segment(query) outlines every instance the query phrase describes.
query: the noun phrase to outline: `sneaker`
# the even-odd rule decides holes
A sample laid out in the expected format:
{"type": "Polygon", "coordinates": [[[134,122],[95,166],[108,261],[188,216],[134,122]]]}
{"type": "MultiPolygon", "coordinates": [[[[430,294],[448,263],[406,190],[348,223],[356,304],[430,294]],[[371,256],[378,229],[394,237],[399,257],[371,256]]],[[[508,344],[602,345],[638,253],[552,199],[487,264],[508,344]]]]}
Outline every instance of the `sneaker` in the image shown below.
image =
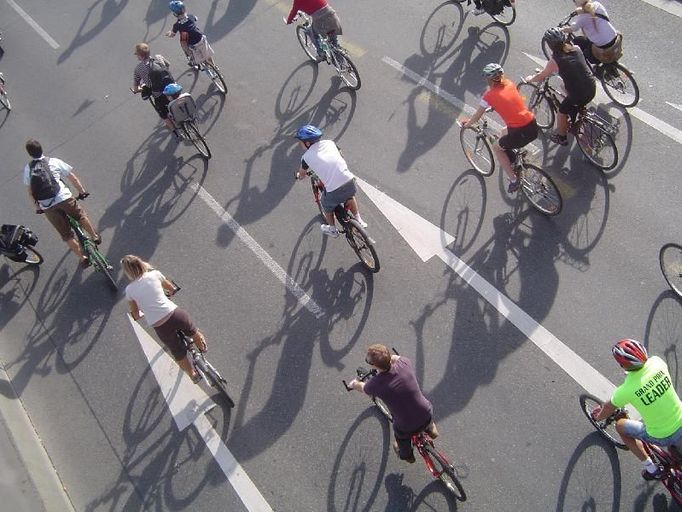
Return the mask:
{"type": "Polygon", "coordinates": [[[550,141],[562,146],[566,146],[568,145],[567,136],[563,135],[559,135],[561,134],[554,132],[556,133],[552,133],[549,137],[550,141]]]}
{"type": "Polygon", "coordinates": [[[507,192],[510,194],[517,192],[520,186],[520,179],[517,178],[514,182],[510,180],[508,185],[507,192]]]}
{"type": "Polygon", "coordinates": [[[338,230],[335,226],[324,224],[319,227],[320,228],[323,234],[329,236],[333,238],[338,238],[340,234],[338,230]]]}
{"type": "Polygon", "coordinates": [[[357,221],[363,229],[368,227],[368,225],[359,215],[355,217],[357,221]]]}
{"type": "Polygon", "coordinates": [[[425,430],[434,441],[439,435],[439,433],[435,423],[432,422],[425,430]]]}
{"type": "Polygon", "coordinates": [[[100,234],[97,234],[97,235],[93,240],[94,243],[99,246],[102,242],[102,238],[100,234]]]}
{"type": "Polygon", "coordinates": [[[478,16],[486,13],[485,9],[481,8],[477,8],[472,11],[472,12],[474,16],[478,16]]]}
{"type": "Polygon", "coordinates": [[[81,258],[80,267],[84,269],[89,267],[90,266],[90,262],[88,257],[83,257],[81,258]]]}
{"type": "Polygon", "coordinates": [[[190,377],[193,383],[195,384],[199,383],[202,379],[202,375],[197,372],[194,376],[190,377]]]}
{"type": "Polygon", "coordinates": [[[642,470],[641,475],[644,480],[649,481],[655,480],[659,480],[663,477],[664,471],[660,465],[656,465],[656,471],[652,473],[645,469],[642,470]]]}
{"type": "Polygon", "coordinates": [[[318,63],[325,62],[326,60],[326,56],[324,52],[318,52],[316,62],[318,63]]]}

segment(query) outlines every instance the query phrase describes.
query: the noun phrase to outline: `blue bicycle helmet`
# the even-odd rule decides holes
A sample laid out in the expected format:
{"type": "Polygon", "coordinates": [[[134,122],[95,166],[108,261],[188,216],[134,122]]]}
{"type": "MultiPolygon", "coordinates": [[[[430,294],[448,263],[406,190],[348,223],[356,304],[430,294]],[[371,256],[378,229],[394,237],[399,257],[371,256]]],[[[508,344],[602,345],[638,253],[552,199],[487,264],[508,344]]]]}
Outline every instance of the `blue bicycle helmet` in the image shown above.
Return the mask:
{"type": "Polygon", "coordinates": [[[172,83],[167,85],[166,85],[164,89],[163,90],[163,94],[167,96],[172,96],[180,93],[183,89],[181,85],[177,83],[172,83]]]}
{"type": "Polygon", "coordinates": [[[313,125],[304,125],[299,128],[296,133],[295,137],[301,141],[310,142],[314,142],[320,139],[323,133],[320,129],[313,125]]]}
{"type": "Polygon", "coordinates": [[[185,6],[183,2],[178,0],[174,0],[170,2],[169,3],[169,9],[175,14],[182,14],[185,10],[185,6]]]}

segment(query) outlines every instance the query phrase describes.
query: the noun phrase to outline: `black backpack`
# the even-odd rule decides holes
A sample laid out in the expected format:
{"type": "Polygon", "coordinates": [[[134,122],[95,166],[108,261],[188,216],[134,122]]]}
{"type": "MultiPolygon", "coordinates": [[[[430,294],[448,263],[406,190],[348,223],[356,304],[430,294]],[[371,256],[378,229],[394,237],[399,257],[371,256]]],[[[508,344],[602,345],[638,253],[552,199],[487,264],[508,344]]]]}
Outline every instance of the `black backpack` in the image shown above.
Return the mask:
{"type": "Polygon", "coordinates": [[[505,5],[510,5],[508,1],[504,0],[483,0],[483,5],[484,9],[488,14],[493,15],[501,14],[504,9],[505,5]]]}
{"type": "Polygon", "coordinates": [[[150,57],[149,70],[149,78],[151,90],[154,92],[162,92],[165,86],[176,81],[162,60],[155,57],[150,57]]]}
{"type": "Polygon", "coordinates": [[[30,189],[35,200],[48,200],[53,198],[60,192],[60,185],[58,181],[50,170],[47,157],[38,160],[34,160],[29,164],[30,174],[30,189]]]}

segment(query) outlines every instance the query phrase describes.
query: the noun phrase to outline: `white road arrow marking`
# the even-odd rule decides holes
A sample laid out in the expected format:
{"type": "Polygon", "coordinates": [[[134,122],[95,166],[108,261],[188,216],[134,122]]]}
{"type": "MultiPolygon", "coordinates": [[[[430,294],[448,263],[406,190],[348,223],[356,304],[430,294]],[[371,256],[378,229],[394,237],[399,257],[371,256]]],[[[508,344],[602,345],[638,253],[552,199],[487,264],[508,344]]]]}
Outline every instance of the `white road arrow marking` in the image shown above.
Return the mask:
{"type": "Polygon", "coordinates": [[[272,509],[255,485],[231,453],[204,414],[216,405],[200,387],[192,383],[180,368],[153,338],[128,314],[129,321],[147,359],[177,426],[181,431],[193,424],[221,469],[249,512],[272,512],[272,509]]]}
{"type": "Polygon", "coordinates": [[[434,256],[438,257],[473,288],[503,316],[514,325],[585,390],[603,399],[608,399],[616,387],[611,382],[519,307],[450,251],[447,247],[455,238],[369,184],[362,180],[358,179],[359,186],[385,216],[422,260],[426,261],[434,256]]]}

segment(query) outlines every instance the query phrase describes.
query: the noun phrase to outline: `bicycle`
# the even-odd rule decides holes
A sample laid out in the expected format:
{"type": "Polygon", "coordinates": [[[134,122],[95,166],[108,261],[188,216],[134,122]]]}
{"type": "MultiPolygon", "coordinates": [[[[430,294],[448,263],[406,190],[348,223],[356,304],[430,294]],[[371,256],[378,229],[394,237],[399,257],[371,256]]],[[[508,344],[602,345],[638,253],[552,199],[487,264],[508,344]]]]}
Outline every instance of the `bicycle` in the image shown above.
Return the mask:
{"type": "Polygon", "coordinates": [[[322,59],[318,58],[317,48],[315,44],[315,36],[312,26],[312,20],[308,15],[301,11],[299,11],[294,19],[303,21],[296,26],[296,32],[298,41],[306,55],[315,63],[326,61],[329,65],[333,66],[341,79],[351,90],[356,91],[361,87],[361,81],[359,73],[356,67],[349,57],[347,50],[337,43],[333,45],[327,35],[318,34],[317,37],[320,48],[323,54],[322,59]]]}
{"type": "Polygon", "coordinates": [[[29,229],[22,225],[11,225],[3,224],[0,228],[0,253],[12,261],[25,263],[29,265],[39,265],[43,263],[44,259],[42,255],[34,248],[38,241],[37,236],[29,229]]]}
{"type": "Polygon", "coordinates": [[[218,66],[207,61],[196,63],[193,56],[191,52],[185,53],[189,66],[200,72],[202,71],[206,73],[209,78],[214,84],[218,90],[223,96],[227,96],[228,90],[224,76],[218,66]]]}
{"type": "MultiPolygon", "coordinates": [[[[370,272],[377,273],[380,269],[380,262],[374,245],[375,241],[369,236],[364,228],[360,224],[346,205],[338,205],[334,211],[335,217],[339,223],[340,227],[339,232],[345,235],[347,242],[363,264],[370,272]]],[[[321,198],[324,193],[324,184],[316,174],[312,171],[308,169],[307,174],[311,180],[311,186],[315,202],[323,219],[325,218],[321,202],[321,198]]]]}
{"type": "MultiPolygon", "coordinates": [[[[487,13],[497,22],[504,26],[509,26],[515,21],[516,15],[515,2],[511,0],[503,0],[500,2],[496,2],[494,7],[489,0],[483,0],[482,6],[487,13]],[[492,14],[491,8],[495,7],[502,10],[492,14]]],[[[457,2],[462,3],[466,1],[469,6],[471,4],[471,0],[456,0],[457,2]]]]}
{"type": "Polygon", "coordinates": [[[189,140],[199,152],[206,160],[210,159],[212,155],[211,151],[205,139],[200,133],[196,124],[196,103],[191,95],[185,94],[170,102],[168,106],[169,116],[175,127],[176,132],[182,140],[189,140]]]}
{"type": "MultiPolygon", "coordinates": [[[[666,449],[657,445],[642,441],[643,448],[653,462],[663,468],[662,482],[678,505],[682,505],[682,456],[676,448],[666,449]]],[[[610,430],[615,430],[615,423],[618,418],[627,417],[627,411],[623,409],[618,409],[609,417],[601,421],[596,421],[592,416],[592,411],[598,406],[602,405],[603,401],[590,394],[582,394],[580,398],[581,409],[597,431],[607,440],[617,448],[627,450],[626,446],[621,441],[617,433],[610,430]]]]}
{"type": "Polygon", "coordinates": [[[5,87],[5,81],[3,73],[0,72],[0,102],[3,106],[8,112],[12,110],[11,102],[10,101],[9,96],[5,87]]]}
{"type": "MultiPolygon", "coordinates": [[[[557,215],[561,211],[563,202],[561,194],[550,176],[540,168],[527,162],[527,152],[524,148],[520,150],[506,150],[510,154],[514,171],[520,181],[520,189],[532,206],[542,213],[548,216],[557,215]]],[[[476,171],[487,177],[492,175],[495,169],[495,162],[491,145],[498,137],[487,124],[489,120],[485,119],[475,125],[465,127],[458,121],[460,128],[460,142],[466,158],[476,171]]]]}
{"type": "MultiPolygon", "coordinates": [[[[638,85],[635,80],[634,73],[625,66],[617,61],[612,63],[600,63],[595,65],[586,59],[588,65],[601,83],[604,90],[611,100],[617,104],[625,108],[630,108],[636,106],[640,98],[640,94],[638,85]]],[[[551,58],[552,52],[547,43],[543,37],[542,44],[542,51],[547,59],[551,58]]],[[[570,21],[577,13],[572,12],[558,23],[559,28],[569,25],[570,21]]],[[[575,36],[571,33],[567,34],[567,42],[572,43],[575,36]]]]}
{"type": "MultiPolygon", "coordinates": [[[[577,114],[575,122],[569,122],[569,132],[574,135],[583,154],[591,163],[601,170],[606,171],[614,168],[619,162],[618,150],[614,140],[617,128],[602,117],[592,108],[583,107],[577,114]]],[[[554,125],[556,114],[559,110],[561,93],[551,86],[549,77],[538,84],[522,81],[516,86],[522,96],[526,98],[528,107],[535,115],[538,126],[543,129],[549,129],[554,125]]]]}
{"type": "MultiPolygon", "coordinates": [[[[435,447],[434,441],[428,433],[424,431],[411,433],[411,443],[423,459],[427,469],[434,478],[440,480],[458,501],[465,501],[467,497],[465,492],[454,467],[443,453],[435,447]]],[[[371,398],[372,402],[389,422],[392,422],[392,416],[387,406],[380,398],[373,396],[371,398]]],[[[364,382],[378,374],[377,369],[368,370],[360,366],[356,371],[358,380],[364,382]]],[[[348,386],[347,381],[343,380],[342,381],[347,391],[353,390],[353,388],[348,386]]]]}
{"type": "Polygon", "coordinates": [[[678,297],[682,298],[682,245],[674,243],[669,243],[661,247],[659,254],[659,265],[665,279],[669,286],[678,297]]]}

